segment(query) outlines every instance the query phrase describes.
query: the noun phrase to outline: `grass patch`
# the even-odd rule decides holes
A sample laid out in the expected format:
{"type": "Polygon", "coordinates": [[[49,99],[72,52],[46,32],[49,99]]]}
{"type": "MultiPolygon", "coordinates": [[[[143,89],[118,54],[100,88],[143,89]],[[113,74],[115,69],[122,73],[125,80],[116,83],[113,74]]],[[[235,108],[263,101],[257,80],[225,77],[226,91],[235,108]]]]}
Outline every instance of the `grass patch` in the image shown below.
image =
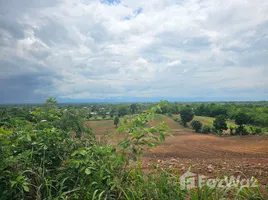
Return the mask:
{"type": "MultiPolygon", "coordinates": [[[[212,117],[200,116],[194,116],[194,120],[199,120],[202,124],[207,125],[211,125],[211,126],[213,125],[213,121],[216,119],[212,117]]],[[[228,126],[228,127],[233,126],[233,127],[238,126],[232,121],[228,120],[226,121],[228,126]]]]}

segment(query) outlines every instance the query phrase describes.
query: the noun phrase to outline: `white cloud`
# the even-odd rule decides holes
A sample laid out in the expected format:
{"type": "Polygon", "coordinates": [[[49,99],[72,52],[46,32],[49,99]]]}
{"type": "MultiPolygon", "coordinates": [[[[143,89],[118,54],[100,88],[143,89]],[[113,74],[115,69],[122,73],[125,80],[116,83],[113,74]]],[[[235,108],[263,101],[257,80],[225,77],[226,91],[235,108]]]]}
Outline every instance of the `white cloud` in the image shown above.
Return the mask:
{"type": "Polygon", "coordinates": [[[168,62],[167,66],[168,65],[169,66],[173,66],[181,64],[181,61],[179,60],[174,60],[176,61],[168,62]]]}
{"type": "MultiPolygon", "coordinates": [[[[31,89],[33,94],[44,96],[55,96],[59,98],[87,98],[94,99],[138,97],[153,97],[191,98],[200,97],[209,98],[207,94],[212,98],[237,97],[252,99],[253,93],[257,99],[267,98],[268,81],[264,78],[268,75],[267,67],[268,45],[268,2],[264,0],[249,1],[245,0],[229,0],[222,2],[215,0],[207,0],[203,1],[195,0],[186,1],[154,0],[150,1],[132,0],[123,0],[118,5],[104,4],[94,0],[81,1],[73,0],[41,1],[38,5],[34,0],[30,0],[27,5],[14,0],[10,0],[9,3],[0,2],[0,10],[2,14],[0,18],[0,76],[8,80],[16,79],[26,82],[19,77],[26,75],[35,77],[41,82],[31,89]]],[[[17,93],[10,89],[8,92],[17,93]]]]}

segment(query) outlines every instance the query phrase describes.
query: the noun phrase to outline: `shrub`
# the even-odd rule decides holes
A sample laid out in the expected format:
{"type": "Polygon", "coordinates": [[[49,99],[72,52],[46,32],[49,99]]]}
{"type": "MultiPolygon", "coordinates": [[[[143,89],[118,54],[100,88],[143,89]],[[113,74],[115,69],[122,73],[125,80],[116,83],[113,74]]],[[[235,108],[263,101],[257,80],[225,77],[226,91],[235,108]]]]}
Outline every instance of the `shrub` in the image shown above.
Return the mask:
{"type": "Polygon", "coordinates": [[[262,129],[260,127],[256,127],[255,130],[255,134],[262,134],[262,129]]]}
{"type": "Polygon", "coordinates": [[[205,134],[208,134],[212,132],[212,127],[208,125],[203,125],[202,127],[202,131],[201,132],[205,134]]]}
{"type": "Polygon", "coordinates": [[[170,112],[168,112],[167,115],[168,117],[172,117],[172,113],[170,112]]]}
{"type": "Polygon", "coordinates": [[[192,128],[197,132],[199,132],[200,131],[202,127],[202,123],[201,122],[197,120],[193,120],[191,123],[192,128]]]}
{"type": "Polygon", "coordinates": [[[120,121],[119,117],[117,115],[114,119],[114,125],[117,127],[120,121]]]}
{"type": "Polygon", "coordinates": [[[244,125],[241,125],[235,128],[235,134],[238,135],[248,135],[249,133],[246,129],[244,125]]]}
{"type": "Polygon", "coordinates": [[[180,123],[180,121],[181,123],[180,118],[173,118],[174,121],[178,123],[180,123]]]}
{"type": "Polygon", "coordinates": [[[235,128],[231,126],[230,126],[229,130],[230,128],[230,135],[235,135],[235,131],[234,133],[235,128]]]}

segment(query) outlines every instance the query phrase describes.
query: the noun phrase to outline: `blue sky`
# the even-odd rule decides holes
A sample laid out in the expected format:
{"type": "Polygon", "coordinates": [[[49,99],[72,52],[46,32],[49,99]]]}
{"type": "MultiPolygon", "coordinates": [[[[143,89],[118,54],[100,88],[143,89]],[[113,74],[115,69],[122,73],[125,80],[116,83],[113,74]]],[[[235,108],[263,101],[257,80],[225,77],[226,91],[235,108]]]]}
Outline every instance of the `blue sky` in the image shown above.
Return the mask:
{"type": "Polygon", "coordinates": [[[222,100],[268,100],[268,0],[251,1],[247,0],[228,0],[224,1],[212,0],[153,0],[149,1],[139,0],[27,0],[0,1],[0,103],[20,103],[43,102],[47,97],[52,96],[57,98],[61,101],[76,102],[83,101],[129,101],[133,100],[142,101],[156,101],[160,99],[197,101],[222,100]]]}

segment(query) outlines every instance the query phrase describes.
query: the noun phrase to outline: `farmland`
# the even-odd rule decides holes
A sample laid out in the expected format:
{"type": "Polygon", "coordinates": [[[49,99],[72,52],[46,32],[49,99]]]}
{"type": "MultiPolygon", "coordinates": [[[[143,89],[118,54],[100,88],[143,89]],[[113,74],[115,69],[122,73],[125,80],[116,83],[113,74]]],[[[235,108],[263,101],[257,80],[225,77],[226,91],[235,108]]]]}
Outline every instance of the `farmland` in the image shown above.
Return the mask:
{"type": "MultiPolygon", "coordinates": [[[[212,177],[215,177],[221,175],[244,174],[248,177],[256,177],[263,186],[268,183],[268,136],[245,136],[241,138],[240,136],[228,137],[218,137],[214,135],[207,135],[195,133],[192,130],[186,129],[178,123],[172,120],[172,118],[162,115],[156,115],[156,122],[164,121],[168,125],[171,130],[172,136],[167,137],[164,143],[144,153],[143,160],[143,168],[148,169],[153,165],[157,164],[165,168],[173,168],[178,169],[181,174],[185,173],[190,167],[192,172],[212,177]]],[[[111,120],[103,121],[88,122],[95,132],[104,134],[115,131],[115,128],[111,120]]],[[[195,118],[205,123],[212,124],[214,118],[196,116],[195,118]]],[[[231,121],[229,125],[234,125],[231,121]]]]}
{"type": "Polygon", "coordinates": [[[268,181],[268,138],[265,131],[266,104],[238,105],[250,108],[246,112],[236,111],[234,108],[230,114],[218,104],[203,105],[170,103],[165,101],[159,103],[127,104],[59,105],[55,99],[49,98],[43,106],[30,105],[17,107],[11,106],[2,107],[0,118],[0,155],[2,159],[0,163],[0,199],[206,199],[211,200],[217,197],[249,199],[254,196],[262,200],[267,199],[267,191],[265,187],[268,181]],[[249,179],[253,177],[257,179],[256,187],[236,185],[230,185],[220,188],[216,185],[212,186],[198,186],[198,190],[189,188],[186,190],[182,188],[183,183],[179,178],[186,172],[219,180],[233,176],[249,179]],[[262,114],[261,118],[255,115],[250,109],[255,106],[259,106],[259,110],[262,114]],[[235,130],[225,133],[223,132],[231,129],[233,125],[235,130]],[[196,115],[203,111],[204,116],[196,115]],[[203,107],[207,108],[204,113],[203,107]]]}

